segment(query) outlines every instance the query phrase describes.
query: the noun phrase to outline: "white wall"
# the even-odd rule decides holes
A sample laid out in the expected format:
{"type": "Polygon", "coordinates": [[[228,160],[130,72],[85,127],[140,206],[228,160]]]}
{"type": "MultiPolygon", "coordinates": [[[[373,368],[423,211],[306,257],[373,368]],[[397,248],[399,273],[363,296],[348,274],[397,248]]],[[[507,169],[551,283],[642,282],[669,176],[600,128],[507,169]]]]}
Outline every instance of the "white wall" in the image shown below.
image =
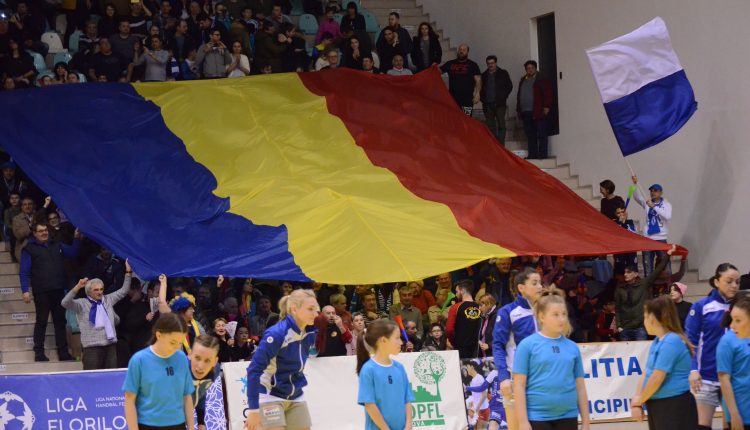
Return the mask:
{"type": "MultiPolygon", "coordinates": [[[[596,184],[603,179],[612,178],[618,186],[618,193],[625,194],[629,183],[629,174],[608,124],[584,50],[626,33],[659,15],[665,20],[675,49],[692,84],[698,101],[698,111],[679,133],[664,143],[628,158],[645,187],[654,182],[661,183],[674,209],[670,238],[691,250],[690,267],[699,269],[701,279],[711,276],[718,263],[731,261],[746,273],[750,268],[750,146],[747,142],[750,135],[750,81],[745,74],[750,68],[747,44],[750,39],[750,3],[745,0],[535,0],[464,0],[457,2],[442,0],[417,0],[455,45],[464,41],[472,46],[471,57],[481,65],[486,54],[498,54],[501,67],[509,69],[515,85],[523,72],[521,64],[531,56],[531,18],[555,12],[558,71],[564,75],[559,82],[560,135],[552,138],[551,151],[562,163],[569,162],[584,184],[596,184]]],[[[639,206],[631,206],[631,217],[644,218],[639,206]]],[[[515,91],[510,104],[515,105],[515,91]]]]}

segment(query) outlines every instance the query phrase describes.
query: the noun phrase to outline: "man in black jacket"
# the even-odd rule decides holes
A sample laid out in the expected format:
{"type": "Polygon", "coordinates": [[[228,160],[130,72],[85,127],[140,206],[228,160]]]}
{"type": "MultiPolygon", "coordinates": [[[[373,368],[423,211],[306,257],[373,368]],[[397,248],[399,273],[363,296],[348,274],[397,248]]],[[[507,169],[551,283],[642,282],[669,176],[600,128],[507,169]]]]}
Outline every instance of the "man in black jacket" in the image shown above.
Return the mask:
{"type": "Polygon", "coordinates": [[[54,325],[56,344],[60,361],[73,360],[68,351],[65,326],[66,322],[65,311],[61,304],[67,286],[64,268],[64,256],[74,257],[78,252],[80,233],[76,230],[73,245],[68,246],[58,241],[50,241],[49,229],[46,224],[36,223],[31,226],[33,236],[21,253],[20,272],[20,282],[24,301],[28,304],[31,300],[28,287],[32,288],[36,315],[36,320],[34,330],[34,341],[35,361],[49,361],[44,352],[44,343],[48,319],[51,312],[54,325]]]}
{"type": "Polygon", "coordinates": [[[506,132],[505,118],[507,109],[507,99],[514,87],[507,71],[497,67],[497,56],[491,55],[486,58],[487,69],[481,75],[482,82],[480,98],[482,102],[485,119],[487,126],[493,133],[499,142],[504,145],[506,132]]]}

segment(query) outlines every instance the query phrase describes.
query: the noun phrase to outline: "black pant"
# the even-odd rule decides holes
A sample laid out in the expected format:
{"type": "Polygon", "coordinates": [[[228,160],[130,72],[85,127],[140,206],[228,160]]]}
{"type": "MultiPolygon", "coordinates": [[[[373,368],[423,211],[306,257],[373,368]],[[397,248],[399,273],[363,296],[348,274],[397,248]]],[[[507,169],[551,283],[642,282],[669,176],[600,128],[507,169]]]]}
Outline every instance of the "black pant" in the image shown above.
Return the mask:
{"type": "Polygon", "coordinates": [[[34,329],[34,351],[37,356],[44,354],[44,347],[46,330],[50,312],[51,313],[54,326],[55,337],[58,354],[64,356],[69,354],[66,336],[66,319],[65,310],[60,303],[64,297],[64,292],[61,288],[57,290],[38,292],[33,291],[33,295],[35,307],[36,317],[34,329]]]}
{"type": "Polygon", "coordinates": [[[538,120],[533,118],[533,112],[521,112],[524,130],[526,135],[528,144],[528,159],[544,159],[548,157],[548,146],[547,123],[546,117],[538,120]]]}
{"type": "Polygon", "coordinates": [[[113,343],[105,346],[100,346],[84,347],[82,353],[83,370],[112,369],[117,368],[117,343],[113,343]]]}
{"type": "Polygon", "coordinates": [[[670,430],[674,429],[687,430],[694,430],[698,429],[698,416],[696,402],[694,397],[689,390],[683,394],[672,397],[647,401],[646,405],[648,413],[648,425],[650,430],[670,430]]]}
{"type": "Polygon", "coordinates": [[[533,430],[578,430],[578,422],[577,418],[567,418],[565,419],[561,419],[549,421],[530,421],[531,426],[533,430]]]}

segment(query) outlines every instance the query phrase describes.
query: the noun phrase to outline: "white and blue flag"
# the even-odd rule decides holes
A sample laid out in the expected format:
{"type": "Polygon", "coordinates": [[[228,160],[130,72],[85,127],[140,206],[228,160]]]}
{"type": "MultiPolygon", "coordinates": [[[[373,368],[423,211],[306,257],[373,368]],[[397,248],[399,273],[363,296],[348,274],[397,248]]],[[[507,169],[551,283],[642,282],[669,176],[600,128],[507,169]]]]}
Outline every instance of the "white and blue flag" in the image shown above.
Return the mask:
{"type": "Polygon", "coordinates": [[[697,109],[697,103],[691,86],[672,46],[664,20],[658,17],[634,31],[586,51],[608,117],[617,141],[624,156],[632,154],[658,144],[677,132],[689,119],[697,109]]]}

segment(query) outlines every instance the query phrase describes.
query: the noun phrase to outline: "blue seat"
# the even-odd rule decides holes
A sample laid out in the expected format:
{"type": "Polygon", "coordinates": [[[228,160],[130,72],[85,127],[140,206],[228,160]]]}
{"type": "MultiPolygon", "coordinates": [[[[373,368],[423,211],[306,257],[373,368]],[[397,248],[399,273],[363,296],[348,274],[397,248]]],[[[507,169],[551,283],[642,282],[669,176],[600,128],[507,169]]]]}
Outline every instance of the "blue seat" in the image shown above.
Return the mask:
{"type": "Polygon", "coordinates": [[[337,13],[333,15],[334,22],[335,20],[340,25],[343,18],[343,14],[339,13],[337,13]]]}
{"type": "Polygon", "coordinates": [[[61,62],[68,64],[72,57],[69,53],[65,52],[59,52],[54,55],[53,60],[53,65],[55,65],[61,62]]]}
{"type": "Polygon", "coordinates": [[[292,8],[290,14],[293,16],[301,16],[304,12],[302,1],[303,0],[291,0],[292,8]]]}
{"type": "Polygon", "coordinates": [[[375,16],[371,12],[364,9],[359,12],[364,16],[366,25],[366,31],[369,33],[380,33],[380,27],[375,16]]]}
{"type": "Polygon", "coordinates": [[[34,61],[34,65],[37,70],[38,74],[41,75],[50,72],[46,64],[44,57],[41,56],[41,54],[31,51],[27,51],[32,57],[34,61]]]}
{"type": "Polygon", "coordinates": [[[318,22],[315,16],[310,14],[301,14],[299,21],[299,28],[302,33],[308,35],[313,35],[317,34],[318,28],[318,22]]]}
{"type": "Polygon", "coordinates": [[[345,11],[347,9],[348,5],[348,4],[352,2],[356,4],[358,12],[359,11],[362,9],[361,0],[342,0],[342,7],[345,11]]]}
{"type": "Polygon", "coordinates": [[[68,45],[68,51],[74,54],[78,51],[79,47],[80,38],[82,34],[81,30],[77,30],[71,34],[69,38],[68,45]]]}

